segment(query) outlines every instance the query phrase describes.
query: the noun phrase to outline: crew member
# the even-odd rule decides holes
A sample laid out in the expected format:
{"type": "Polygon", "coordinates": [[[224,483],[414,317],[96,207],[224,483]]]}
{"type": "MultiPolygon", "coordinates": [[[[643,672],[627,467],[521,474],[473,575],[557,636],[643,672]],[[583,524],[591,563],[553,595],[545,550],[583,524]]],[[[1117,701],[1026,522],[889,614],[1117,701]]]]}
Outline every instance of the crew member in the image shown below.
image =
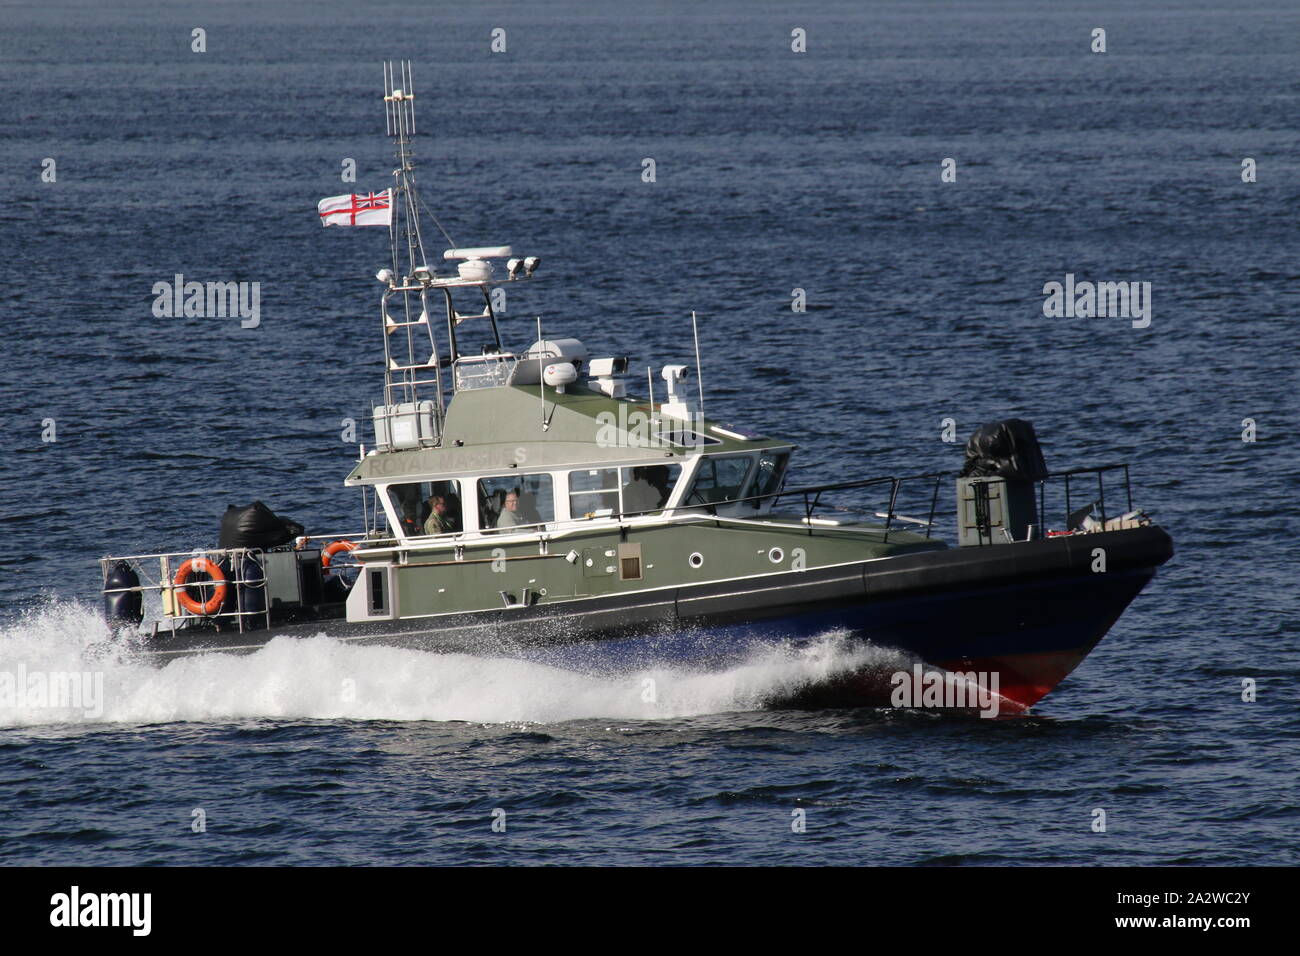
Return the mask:
{"type": "Polygon", "coordinates": [[[513,490],[506,494],[501,511],[496,520],[496,528],[500,529],[518,526],[521,522],[518,513],[519,495],[517,491],[513,490]]]}
{"type": "Polygon", "coordinates": [[[429,515],[424,524],[424,533],[428,535],[442,534],[450,531],[450,523],[447,517],[447,507],[445,498],[440,495],[433,495],[428,499],[429,515]]]}

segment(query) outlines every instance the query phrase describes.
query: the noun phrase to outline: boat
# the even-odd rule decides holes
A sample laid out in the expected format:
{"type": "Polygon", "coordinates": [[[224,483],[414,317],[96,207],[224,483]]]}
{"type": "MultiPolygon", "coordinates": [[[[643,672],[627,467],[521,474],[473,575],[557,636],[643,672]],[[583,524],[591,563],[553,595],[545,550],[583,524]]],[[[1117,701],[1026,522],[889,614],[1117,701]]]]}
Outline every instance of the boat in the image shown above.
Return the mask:
{"type": "Polygon", "coordinates": [[[886,474],[813,486],[790,480],[797,443],[706,417],[697,330],[693,365],[670,364],[641,378],[629,356],[591,356],[580,339],[531,327],[511,333],[533,341],[518,352],[506,347],[496,290],[529,288],[542,261],[505,245],[447,248],[440,264],[426,256],[411,150],[415,98],[409,62],[384,65],[384,104],[398,163],[389,202],[391,266],[378,272],[384,381],[372,418],[374,437],[343,482],[363,496],[365,526],[342,534],[311,534],[260,503],[227,511],[216,548],[103,557],[101,567],[106,617],[157,663],[199,653],[252,653],[275,639],[325,635],[343,643],[392,645],[434,652],[521,656],[568,667],[635,667],[658,661],[722,667],[762,648],[798,648],[822,634],[881,652],[884,663],[836,674],[783,702],[793,706],[868,706],[952,704],[925,691],[954,675],[997,697],[997,712],[1025,712],[1074,671],[1173,553],[1171,537],[1135,506],[1126,463],[1047,471],[1031,425],[1016,418],[982,427],[968,443],[962,473],[886,474]],[[951,546],[936,535],[941,501],[955,503],[957,539],[951,546]]]}

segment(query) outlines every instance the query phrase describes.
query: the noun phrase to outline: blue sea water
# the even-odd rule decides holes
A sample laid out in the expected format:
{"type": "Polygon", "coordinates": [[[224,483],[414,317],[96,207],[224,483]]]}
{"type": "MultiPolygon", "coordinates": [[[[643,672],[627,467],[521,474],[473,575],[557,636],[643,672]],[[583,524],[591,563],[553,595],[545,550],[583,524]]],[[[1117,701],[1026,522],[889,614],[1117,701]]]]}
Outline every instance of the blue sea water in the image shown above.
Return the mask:
{"type": "Polygon", "coordinates": [[[1297,219],[1300,214],[1300,9],[1292,3],[818,3],[731,3],[696,4],[0,3],[0,320],[0,530],[0,671],[97,669],[106,676],[103,715],[0,708],[0,860],[7,864],[1242,864],[1299,862],[1297,656],[1297,219]],[[630,354],[636,367],[693,361],[689,311],[698,310],[709,415],[800,441],[795,480],[805,483],[959,468],[961,446],[940,440],[944,418],[964,437],[983,421],[1017,415],[1035,422],[1051,467],[1131,461],[1137,501],[1174,535],[1178,553],[1085,663],[1026,719],[988,721],[874,710],[781,711],[764,705],[781,691],[843,666],[852,653],[831,633],[797,655],[759,657],[719,673],[667,665],[613,678],[506,660],[284,641],[248,657],[189,659],[157,669],[114,650],[98,617],[99,556],[211,545],[225,505],[260,498],[319,533],[360,527],[360,498],[340,484],[357,450],[339,437],[380,395],[376,269],[386,264],[383,231],[320,229],[315,201],[342,192],[341,161],[356,159],[359,189],[385,188],[392,165],[378,95],[383,57],[412,58],[419,98],[417,158],[425,198],[458,245],[506,243],[543,259],[540,284],[510,295],[507,343],[526,346],[540,314],[549,333],[579,335],[594,354],[630,354]],[[1042,286],[1065,277],[1151,282],[1152,322],[1044,316],[1042,286]],[[188,279],[261,283],[261,322],[153,317],[154,282],[188,279]],[[647,675],[665,690],[655,709],[639,699],[647,675]],[[1094,27],[1107,30],[1106,53],[1089,52],[1094,27]],[[957,182],[940,182],[943,158],[957,159],[957,182]],[[792,29],[807,30],[807,53],[791,52],[792,29]],[[506,29],[506,52],[489,51],[494,27],[506,29]],[[206,53],[191,52],[192,29],[206,30],[206,53]],[[806,290],[808,311],[791,312],[793,289],[806,290]],[[43,159],[56,160],[57,181],[41,182],[43,159]]]}

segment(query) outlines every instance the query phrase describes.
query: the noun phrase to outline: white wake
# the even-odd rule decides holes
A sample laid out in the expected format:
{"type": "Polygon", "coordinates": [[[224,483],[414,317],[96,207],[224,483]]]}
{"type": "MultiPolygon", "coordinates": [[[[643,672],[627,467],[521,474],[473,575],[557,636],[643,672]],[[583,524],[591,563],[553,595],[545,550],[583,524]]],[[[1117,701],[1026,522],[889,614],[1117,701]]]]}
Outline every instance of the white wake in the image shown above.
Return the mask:
{"type": "Polygon", "coordinates": [[[174,660],[161,667],[146,663],[133,650],[114,642],[97,611],[80,604],[52,604],[0,629],[0,728],[61,724],[144,724],[180,721],[217,722],[254,718],[463,721],[490,723],[532,722],[548,723],[585,718],[657,719],[757,709],[809,686],[892,660],[892,654],[829,633],[800,647],[767,647],[735,665],[716,671],[663,665],[615,675],[581,673],[517,659],[346,645],[325,636],[302,639],[278,638],[259,651],[245,655],[211,654],[174,660]],[[81,696],[74,699],[72,683],[80,683],[81,696]]]}

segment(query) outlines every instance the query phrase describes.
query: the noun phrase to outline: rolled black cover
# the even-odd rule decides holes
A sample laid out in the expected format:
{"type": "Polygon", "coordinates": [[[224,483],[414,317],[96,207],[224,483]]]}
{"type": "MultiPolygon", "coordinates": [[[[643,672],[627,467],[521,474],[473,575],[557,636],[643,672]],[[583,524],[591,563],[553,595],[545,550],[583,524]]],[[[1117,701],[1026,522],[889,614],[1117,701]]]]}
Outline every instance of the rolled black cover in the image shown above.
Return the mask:
{"type": "Polygon", "coordinates": [[[1047,469],[1032,423],[1019,419],[1009,419],[983,425],[973,434],[966,445],[964,465],[960,477],[998,477],[1034,480],[1046,477],[1047,469]]]}
{"type": "Polygon", "coordinates": [[[304,527],[289,519],[277,516],[260,500],[249,505],[241,506],[230,505],[222,519],[218,546],[223,549],[236,548],[272,548],[290,543],[294,538],[304,533],[304,527]]]}

